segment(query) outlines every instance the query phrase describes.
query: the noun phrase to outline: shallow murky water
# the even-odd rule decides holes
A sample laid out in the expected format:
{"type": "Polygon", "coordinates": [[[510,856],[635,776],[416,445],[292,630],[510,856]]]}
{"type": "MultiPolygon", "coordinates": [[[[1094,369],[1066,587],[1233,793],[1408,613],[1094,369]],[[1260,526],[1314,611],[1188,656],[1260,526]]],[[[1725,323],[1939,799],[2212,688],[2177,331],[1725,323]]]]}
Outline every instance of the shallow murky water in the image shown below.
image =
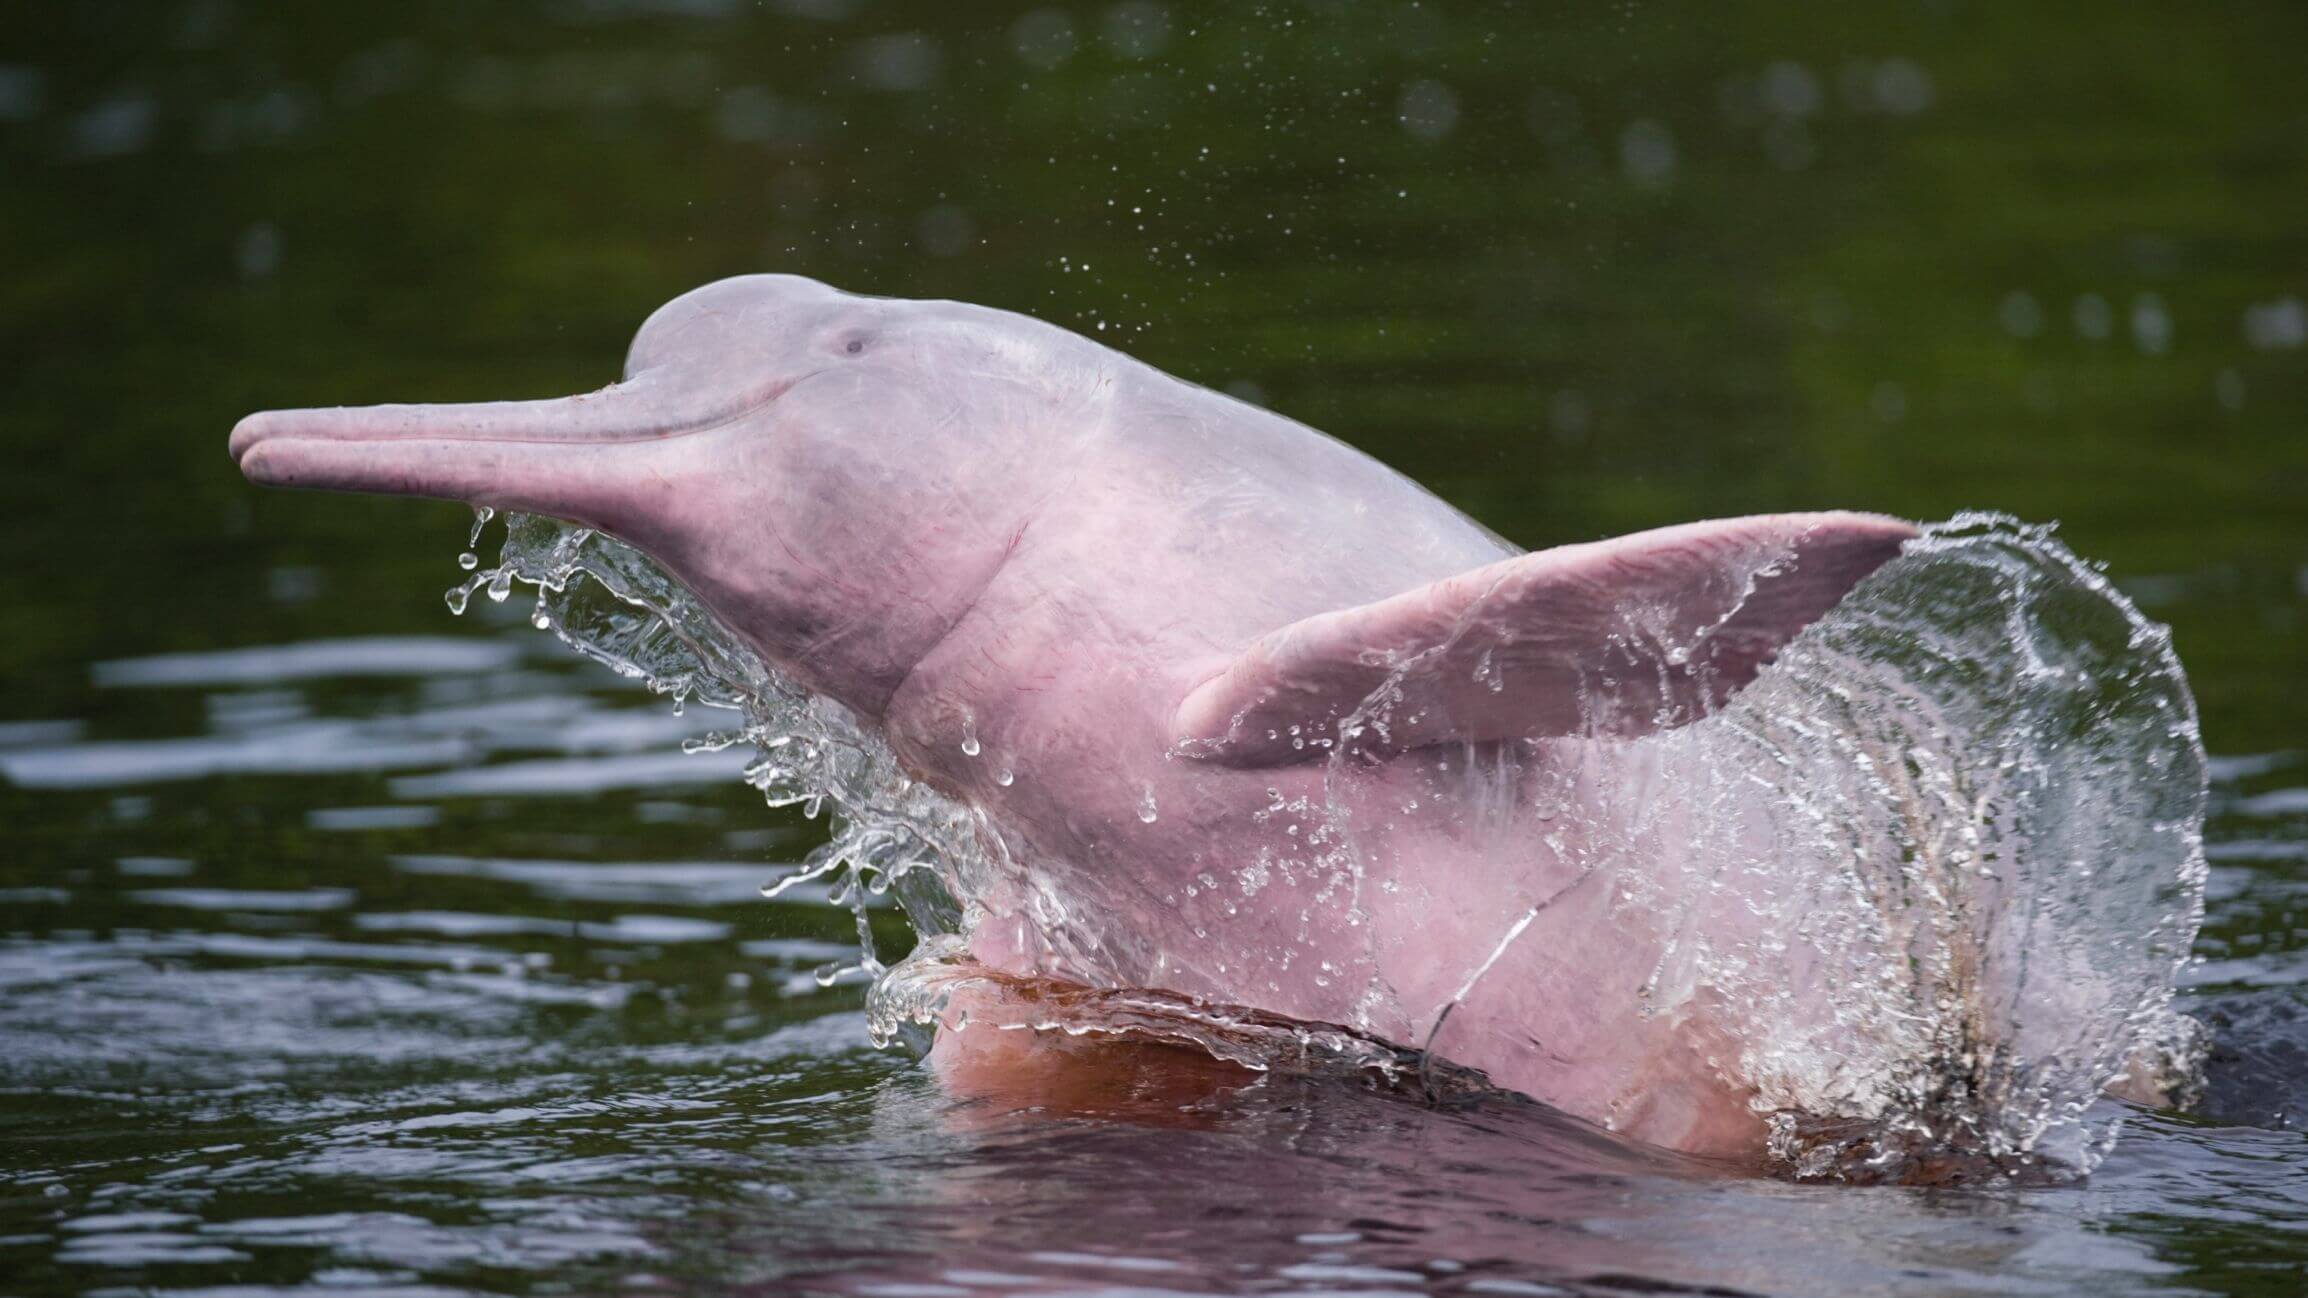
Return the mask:
{"type": "MultiPolygon", "coordinates": [[[[17,363],[0,406],[0,1293],[95,1293],[1186,1292],[2300,1293],[2308,1257],[2308,718],[2308,338],[2302,10],[2277,3],[2198,15],[1936,3],[1709,19],[1631,9],[1543,21],[1514,6],[1276,5],[428,4],[283,12],[201,1],[61,8],[0,43],[0,340],[17,363]],[[484,599],[462,624],[439,606],[465,522],[455,508],[252,494],[221,454],[231,420],[256,406],[577,391],[605,382],[642,311],[710,276],[792,269],[863,291],[966,298],[1040,313],[1349,437],[1530,546],[1754,509],[1859,506],[1930,518],[1979,507],[2046,519],[2176,636],[2213,754],[2209,910],[2182,1004],[2216,1029],[2204,1114],[2131,1114],[2113,1155],[2082,1185],[1934,1190],[1787,1185],[1655,1155],[1519,1103],[1444,1104],[1337,1080],[1236,1078],[1157,1050],[1114,1070],[1045,1069],[991,1094],[954,1095],[867,1039],[860,982],[819,976],[856,950],[852,917],[805,888],[768,902],[757,888],[818,846],[823,830],[739,783],[743,754],[681,752],[713,719],[670,711],[484,599]]],[[[907,937],[887,907],[872,922],[890,951],[907,937]]]]}
{"type": "MultiPolygon", "coordinates": [[[[2083,1186],[1925,1191],[1761,1182],[1625,1144],[1529,1104],[1442,1103],[1346,1081],[1222,1075],[1185,1054],[1153,1049],[1121,1069],[1044,1070],[987,1095],[948,1094],[901,1053],[869,1048],[854,986],[822,987],[814,969],[851,953],[847,914],[809,896],[761,901],[766,861],[804,840],[768,830],[723,755],[666,756],[694,726],[518,624],[475,639],[343,641],[99,663],[103,686],[199,722],[133,742],[16,727],[0,754],[13,822],[53,826],[42,868],[12,862],[0,967],[0,1085],[6,1098],[0,1270],[16,1293],[316,1286],[386,1293],[828,1288],[855,1293],[1304,1291],[1607,1292],[1680,1284],[1743,1292],[2284,1292],[2308,1259],[2308,1152],[2297,1132],[2136,1113],[2113,1157],[2083,1186]]],[[[2265,1123],[2308,1097],[2297,1066],[2308,1024],[2269,1022],[2297,1003],[2298,960],[2250,953],[2300,932],[2294,873],[2308,760],[2272,756],[2220,762],[2212,934],[2195,1005],[2251,1017],[2241,1041],[2292,1054],[2216,1068],[2214,1106],[2265,1123]]]]}

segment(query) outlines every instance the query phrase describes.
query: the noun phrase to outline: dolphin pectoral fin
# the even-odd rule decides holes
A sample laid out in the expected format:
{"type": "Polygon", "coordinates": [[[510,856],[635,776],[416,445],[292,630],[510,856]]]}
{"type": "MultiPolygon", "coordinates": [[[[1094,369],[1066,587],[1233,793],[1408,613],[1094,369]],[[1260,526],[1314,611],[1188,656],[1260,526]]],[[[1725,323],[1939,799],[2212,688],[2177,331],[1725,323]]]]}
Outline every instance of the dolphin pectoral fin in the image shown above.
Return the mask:
{"type": "Polygon", "coordinates": [[[1445,740],[1483,741],[1587,734],[1633,736],[1697,721],[1751,681],[1784,645],[1917,535],[1913,525],[1885,516],[1839,512],[1761,516],[1693,523],[1519,556],[1362,606],[1321,614],[1270,632],[1185,697],[1175,722],[1181,752],[1232,767],[1263,767],[1321,758],[1343,741],[1376,752],[1396,752],[1445,740]]]}

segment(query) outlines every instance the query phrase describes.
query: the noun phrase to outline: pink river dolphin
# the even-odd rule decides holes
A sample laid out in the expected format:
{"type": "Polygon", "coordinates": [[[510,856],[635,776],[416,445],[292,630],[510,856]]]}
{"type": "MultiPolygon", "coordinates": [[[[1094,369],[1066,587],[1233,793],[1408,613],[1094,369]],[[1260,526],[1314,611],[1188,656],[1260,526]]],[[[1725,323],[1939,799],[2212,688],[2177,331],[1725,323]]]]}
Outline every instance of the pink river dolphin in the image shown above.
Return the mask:
{"type": "Polygon", "coordinates": [[[1672,1014],[1636,1012],[1665,938],[1548,831],[1524,773],[1548,772],[1548,797],[1609,797],[1640,781],[1640,740],[1706,718],[1917,533],[1908,522],[1860,512],[1786,514],[1701,522],[1526,554],[1387,466],[1305,425],[1186,382],[1060,327],[980,305],[857,297],[796,276],[754,274],[695,289],[652,314],[633,342],[622,381],[590,394],[543,400],[263,412],[241,421],[229,447],[257,484],[415,495],[554,516],[618,537],[654,559],[767,664],[847,708],[918,780],[979,811],[1030,883],[971,902],[968,952],[988,968],[1033,979],[1160,990],[1419,1046],[1572,1113],[1666,1146],[1718,1155],[1760,1152],[1768,1132],[1724,1024],[1697,997],[1672,1014]],[[1516,806],[1536,828],[1512,859],[1498,859],[1486,802],[1516,806]]]}

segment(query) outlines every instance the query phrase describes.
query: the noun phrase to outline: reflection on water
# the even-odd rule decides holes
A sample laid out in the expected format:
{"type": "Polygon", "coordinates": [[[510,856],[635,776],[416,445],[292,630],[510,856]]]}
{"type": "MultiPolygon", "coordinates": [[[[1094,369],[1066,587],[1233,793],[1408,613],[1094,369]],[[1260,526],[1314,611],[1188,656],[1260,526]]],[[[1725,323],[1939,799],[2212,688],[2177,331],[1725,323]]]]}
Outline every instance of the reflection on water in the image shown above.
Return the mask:
{"type": "MultiPolygon", "coordinates": [[[[91,671],[99,687],[210,687],[202,700],[211,733],[181,738],[85,742],[73,722],[23,729],[20,742],[0,749],[0,775],[21,788],[80,789],[127,787],[224,775],[431,770],[388,785],[396,798],[567,795],[728,780],[743,764],[727,760],[685,760],[677,745],[700,727],[660,711],[608,708],[547,692],[510,700],[498,696],[521,683],[505,674],[522,656],[519,643],[410,637],[370,639],[102,662],[91,671]],[[279,681],[406,677],[416,683],[415,707],[356,719],[313,717],[305,695],[279,681]],[[489,754],[541,749],[578,755],[473,766],[489,754]]],[[[391,817],[424,814],[417,808],[397,807],[391,817]]],[[[331,811],[341,828],[360,826],[331,811]]]]}
{"type": "MultiPolygon", "coordinates": [[[[1723,1292],[2154,1292],[2207,1285],[2252,1293],[2250,1276],[2307,1264],[2308,1162],[2297,1133],[2138,1114],[2109,1162],[2083,1187],[1946,1192],[1786,1186],[1647,1151],[1523,1102],[1441,1105],[1346,1081],[1243,1074],[1163,1047],[1067,1058],[942,1087],[901,1054],[870,1049],[854,985],[825,987],[814,970],[852,955],[847,916],[817,896],[760,899],[778,844],[756,838],[761,815],[735,780],[571,787],[536,751],[637,758],[695,728],[575,661],[521,658],[547,637],[510,629],[473,642],[472,661],[526,664],[469,717],[450,767],[389,776],[325,761],[296,775],[113,776],[18,792],[88,835],[80,865],[36,873],[11,865],[0,967],[1,1265],[19,1292],[353,1290],[370,1293],[818,1290],[861,1294],[1310,1292],[1605,1293],[1683,1284],[1723,1292]],[[462,777],[487,793],[409,795],[410,784],[462,777]],[[659,860],[625,859],[640,840],[677,850],[659,860]],[[462,854],[476,836],[509,854],[462,854]]],[[[2298,990],[2297,800],[2308,759],[2273,754],[2217,763],[2217,872],[2198,1005],[2262,1032],[2263,1049],[2215,1077],[2214,1109],[2273,1126],[2308,1032],[2266,995],[2298,990]]],[[[255,751],[309,727],[452,726],[423,680],[404,680],[351,717],[292,710],[258,721],[219,704],[247,678],[222,654],[200,669],[108,688],[202,693],[204,733],[143,741],[198,745],[228,728],[255,751]]],[[[101,771],[111,742],[49,728],[25,769],[101,771]]],[[[368,667],[320,648],[252,651],[249,661],[325,663],[349,679],[368,667]]]]}

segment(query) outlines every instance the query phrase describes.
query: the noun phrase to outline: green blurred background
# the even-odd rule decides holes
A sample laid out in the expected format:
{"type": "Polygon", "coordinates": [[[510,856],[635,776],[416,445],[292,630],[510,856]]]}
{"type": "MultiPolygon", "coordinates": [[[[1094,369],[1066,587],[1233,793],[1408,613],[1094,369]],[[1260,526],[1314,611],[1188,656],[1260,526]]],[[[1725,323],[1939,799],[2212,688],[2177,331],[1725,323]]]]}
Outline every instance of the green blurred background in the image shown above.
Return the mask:
{"type": "MultiPolygon", "coordinates": [[[[796,861],[823,832],[794,812],[767,812],[727,765],[678,772],[685,722],[521,624],[522,606],[442,607],[471,516],[451,504],[256,492],[223,452],[239,416],[258,408],[586,391],[614,379],[644,316],[711,278],[777,269],[856,291],[954,297],[1030,312],[1366,447],[1518,542],[1543,545],[1758,509],[1861,507],[1927,519],[1971,508],[2057,521],[2173,628],[2202,703],[2214,764],[2211,913],[2189,1004],[2259,1064],[2227,1067],[2234,1107],[2290,1104],[2308,946],[2308,10],[2299,0],[2199,4],[993,3],[930,0],[80,0],[19,8],[0,28],[0,1275],[11,1290],[363,1282],[405,1273],[461,1292],[610,1292],[663,1239],[662,1267],[699,1293],[810,1263],[811,1251],[947,1254],[956,1237],[1029,1247],[1078,1235],[1169,1255],[1173,1220],[1138,1208],[1146,1186],[1211,1187],[1170,1201],[1194,1262],[1227,1269],[1295,1230],[1410,1218],[1469,1223],[1576,1277],[1619,1228],[1588,1210],[1500,1210],[1547,1170],[1516,1143],[1460,1147],[1426,1110],[1281,1107],[1238,1142],[1023,1161],[999,1136],[946,1129],[928,1083],[898,1056],[866,1051],[855,980],[821,991],[811,966],[847,957],[848,913],[801,895],[757,900],[774,862],[796,861]],[[432,644],[372,641],[361,664],[266,680],[277,655],[118,661],[345,637],[468,636],[503,666],[418,674],[432,644]],[[1252,1174],[1327,1122],[1354,1137],[1273,1180],[1252,1174]],[[1401,1199],[1331,1200],[1347,1165],[1390,1182],[1419,1150],[1401,1199]],[[1489,1186],[1436,1177],[1511,1147],[1489,1186]]],[[[2297,1291],[2302,1190],[2297,1134],[2137,1121],[2115,1161],[2081,1189],[2010,1200],[1605,1192],[1651,1223],[1629,1228],[1613,1267],[1774,1292],[1947,1292],[2009,1273],[2013,1292],[2297,1291]]],[[[877,913],[884,951],[906,939],[893,911],[877,913]]]]}
{"type": "Polygon", "coordinates": [[[357,633],[437,630],[466,514],[452,506],[255,493],[222,453],[232,420],[257,407],[551,395],[612,381],[631,331],[653,306],[709,278],[761,269],[800,272],[865,293],[957,297],[1041,315],[1358,443],[1530,547],[1738,511],[1853,505],[1930,519],[1977,507],[2051,520],[2177,632],[2217,752],[2296,745],[2308,715],[2308,306],[2308,6],[1922,3],[1753,7],[1349,2],[1058,5],[844,0],[418,0],[394,6],[87,2],[27,14],[0,35],[0,529],[0,718],[89,717],[105,735],[139,732],[138,698],[91,688],[90,659],[357,633]]]}

